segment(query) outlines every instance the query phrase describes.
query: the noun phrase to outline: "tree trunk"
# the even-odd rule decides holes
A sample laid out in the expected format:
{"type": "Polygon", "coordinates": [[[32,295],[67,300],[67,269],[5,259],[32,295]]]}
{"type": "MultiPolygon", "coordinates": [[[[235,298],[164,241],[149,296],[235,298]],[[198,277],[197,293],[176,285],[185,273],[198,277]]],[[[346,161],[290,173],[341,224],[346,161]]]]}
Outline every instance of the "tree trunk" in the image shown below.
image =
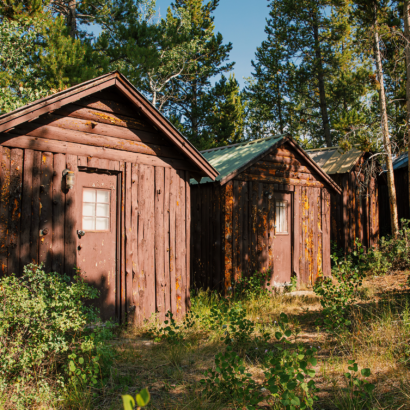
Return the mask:
{"type": "Polygon", "coordinates": [[[317,19],[317,15],[314,13],[313,22],[313,31],[315,46],[315,53],[317,69],[317,76],[319,92],[320,104],[320,108],[322,119],[325,140],[328,147],[332,147],[332,141],[330,127],[330,123],[327,110],[327,103],[326,98],[324,76],[323,71],[323,67],[319,37],[319,31],[317,19]]]}
{"type": "Polygon", "coordinates": [[[198,81],[194,80],[191,88],[192,94],[191,118],[192,136],[193,140],[197,143],[199,143],[199,134],[198,113],[198,103],[197,86],[197,82],[198,81]]]}
{"type": "Polygon", "coordinates": [[[281,95],[280,84],[281,84],[279,76],[277,76],[277,92],[278,110],[279,121],[280,133],[283,134],[284,132],[283,120],[282,115],[282,106],[281,102],[282,98],[281,95]]]}
{"type": "MultiPolygon", "coordinates": [[[[404,0],[404,8],[403,12],[404,24],[404,32],[406,44],[405,45],[406,69],[406,73],[407,77],[406,82],[406,94],[407,116],[407,133],[408,153],[408,157],[410,160],[410,5],[409,0],[404,0]]],[[[409,204],[410,208],[410,165],[409,167],[410,162],[408,162],[408,186],[409,204]]]]}
{"type": "Polygon", "coordinates": [[[380,41],[379,37],[376,13],[376,9],[375,7],[374,28],[374,52],[376,63],[376,67],[378,79],[380,86],[379,94],[380,98],[380,107],[383,141],[386,153],[386,157],[387,177],[389,197],[392,233],[393,237],[397,237],[399,228],[398,223],[397,205],[392,158],[390,139],[389,135],[388,122],[384,84],[384,80],[380,49],[380,41]]]}
{"type": "Polygon", "coordinates": [[[70,0],[68,4],[68,8],[67,25],[69,29],[69,35],[74,39],[75,39],[77,31],[77,27],[76,8],[76,0],[70,0]]]}

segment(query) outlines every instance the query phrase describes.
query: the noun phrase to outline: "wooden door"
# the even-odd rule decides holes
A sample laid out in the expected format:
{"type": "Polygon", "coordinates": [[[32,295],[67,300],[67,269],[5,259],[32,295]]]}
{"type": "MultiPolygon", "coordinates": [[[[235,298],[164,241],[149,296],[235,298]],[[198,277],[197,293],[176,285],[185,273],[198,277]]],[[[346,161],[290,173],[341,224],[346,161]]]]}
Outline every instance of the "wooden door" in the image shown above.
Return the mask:
{"type": "Polygon", "coordinates": [[[273,270],[272,285],[281,285],[285,283],[290,283],[292,267],[292,219],[291,215],[292,207],[292,195],[289,193],[283,193],[275,192],[273,196],[275,201],[271,201],[275,211],[270,214],[274,216],[274,227],[273,250],[273,270]]]}
{"type": "Polygon", "coordinates": [[[77,197],[77,232],[78,236],[77,245],[77,265],[80,269],[87,282],[97,287],[101,296],[92,303],[100,309],[102,320],[112,319],[115,315],[116,269],[117,213],[117,176],[101,173],[81,172],[77,173],[78,179],[76,183],[77,197]]]}

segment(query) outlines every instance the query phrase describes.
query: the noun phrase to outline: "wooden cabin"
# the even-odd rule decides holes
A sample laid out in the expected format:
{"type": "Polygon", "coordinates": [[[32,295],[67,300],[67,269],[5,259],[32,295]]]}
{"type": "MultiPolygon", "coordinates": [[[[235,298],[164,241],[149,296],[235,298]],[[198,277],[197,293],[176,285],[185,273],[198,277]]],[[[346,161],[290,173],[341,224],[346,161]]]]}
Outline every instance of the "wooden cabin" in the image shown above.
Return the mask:
{"type": "Polygon", "coordinates": [[[192,145],[118,72],[113,72],[37,101],[0,117],[0,155],[1,161],[0,184],[0,253],[1,275],[21,274],[23,266],[31,262],[43,263],[45,272],[54,271],[73,275],[76,266],[88,282],[97,286],[101,295],[96,304],[100,309],[102,319],[114,318],[123,322],[130,311],[136,323],[148,318],[156,311],[163,320],[168,309],[177,315],[183,314],[189,303],[190,275],[190,177],[215,179],[217,173],[192,145]]]}
{"type": "Polygon", "coordinates": [[[372,154],[354,148],[345,152],[337,147],[307,150],[310,156],[342,189],[342,195],[333,193],[331,197],[331,239],[338,247],[346,252],[351,251],[356,238],[358,238],[364,247],[368,248],[377,245],[379,238],[378,197],[378,178],[372,178],[363,191],[359,190],[359,184],[364,181],[364,175],[358,172],[361,164],[372,154]]]}
{"type": "Polygon", "coordinates": [[[256,271],[271,271],[271,285],[278,286],[289,284],[292,276],[296,276],[300,284],[312,285],[319,274],[330,275],[330,194],[341,194],[340,187],[289,137],[278,136],[202,151],[203,155],[220,174],[215,181],[203,177],[199,183],[191,179],[192,222],[191,245],[192,281],[197,288],[212,289],[223,291],[229,290],[233,279],[238,279],[241,275],[250,276],[256,271]]]}
{"type": "MultiPolygon", "coordinates": [[[[397,209],[398,214],[399,226],[401,226],[401,220],[403,219],[410,220],[409,196],[408,173],[408,153],[404,153],[396,157],[393,161],[394,177],[395,181],[397,209]]],[[[379,184],[379,213],[380,235],[385,236],[391,234],[391,224],[390,207],[388,189],[386,181],[382,179],[379,184]]]]}

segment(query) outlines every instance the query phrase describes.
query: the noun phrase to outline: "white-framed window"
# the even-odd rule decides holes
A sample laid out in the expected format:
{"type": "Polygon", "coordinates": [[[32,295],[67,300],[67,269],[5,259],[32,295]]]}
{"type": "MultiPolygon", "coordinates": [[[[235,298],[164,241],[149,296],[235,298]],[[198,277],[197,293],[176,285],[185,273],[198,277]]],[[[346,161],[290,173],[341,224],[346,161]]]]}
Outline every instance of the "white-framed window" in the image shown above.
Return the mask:
{"type": "Polygon", "coordinates": [[[110,190],[87,188],[83,188],[83,194],[82,227],[84,231],[110,231],[110,197],[111,193],[110,190]]]}
{"type": "Polygon", "coordinates": [[[276,233],[288,233],[288,228],[287,213],[288,202],[286,201],[276,201],[276,219],[275,223],[276,227],[276,233]]]}

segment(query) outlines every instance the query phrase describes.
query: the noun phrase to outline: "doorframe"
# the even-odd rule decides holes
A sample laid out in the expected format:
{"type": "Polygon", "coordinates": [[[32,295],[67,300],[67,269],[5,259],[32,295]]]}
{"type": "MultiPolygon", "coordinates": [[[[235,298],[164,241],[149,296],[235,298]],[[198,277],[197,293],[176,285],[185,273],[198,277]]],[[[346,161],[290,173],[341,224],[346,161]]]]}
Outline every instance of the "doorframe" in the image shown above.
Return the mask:
{"type": "Polygon", "coordinates": [[[116,189],[117,193],[117,197],[116,228],[116,255],[115,259],[116,263],[115,297],[115,318],[118,323],[126,319],[121,317],[121,273],[123,267],[121,263],[121,252],[122,244],[121,240],[122,234],[122,222],[123,214],[121,210],[122,198],[122,171],[96,167],[78,166],[78,172],[97,173],[102,174],[115,175],[117,176],[116,181],[117,185],[116,189]]]}
{"type": "MultiPolygon", "coordinates": [[[[291,267],[290,265],[291,272],[289,280],[292,278],[294,271],[294,251],[295,245],[294,247],[295,236],[294,232],[295,220],[295,213],[294,215],[295,208],[294,199],[295,197],[294,186],[289,186],[288,190],[283,184],[279,186],[275,184],[275,189],[274,187],[273,193],[290,194],[290,200],[291,204],[290,209],[291,216],[290,214],[289,222],[291,226],[288,228],[292,231],[289,232],[290,236],[290,249],[291,267]]],[[[275,207],[275,218],[276,216],[276,204],[275,207]]],[[[291,282],[289,281],[289,285],[291,282]]]]}

